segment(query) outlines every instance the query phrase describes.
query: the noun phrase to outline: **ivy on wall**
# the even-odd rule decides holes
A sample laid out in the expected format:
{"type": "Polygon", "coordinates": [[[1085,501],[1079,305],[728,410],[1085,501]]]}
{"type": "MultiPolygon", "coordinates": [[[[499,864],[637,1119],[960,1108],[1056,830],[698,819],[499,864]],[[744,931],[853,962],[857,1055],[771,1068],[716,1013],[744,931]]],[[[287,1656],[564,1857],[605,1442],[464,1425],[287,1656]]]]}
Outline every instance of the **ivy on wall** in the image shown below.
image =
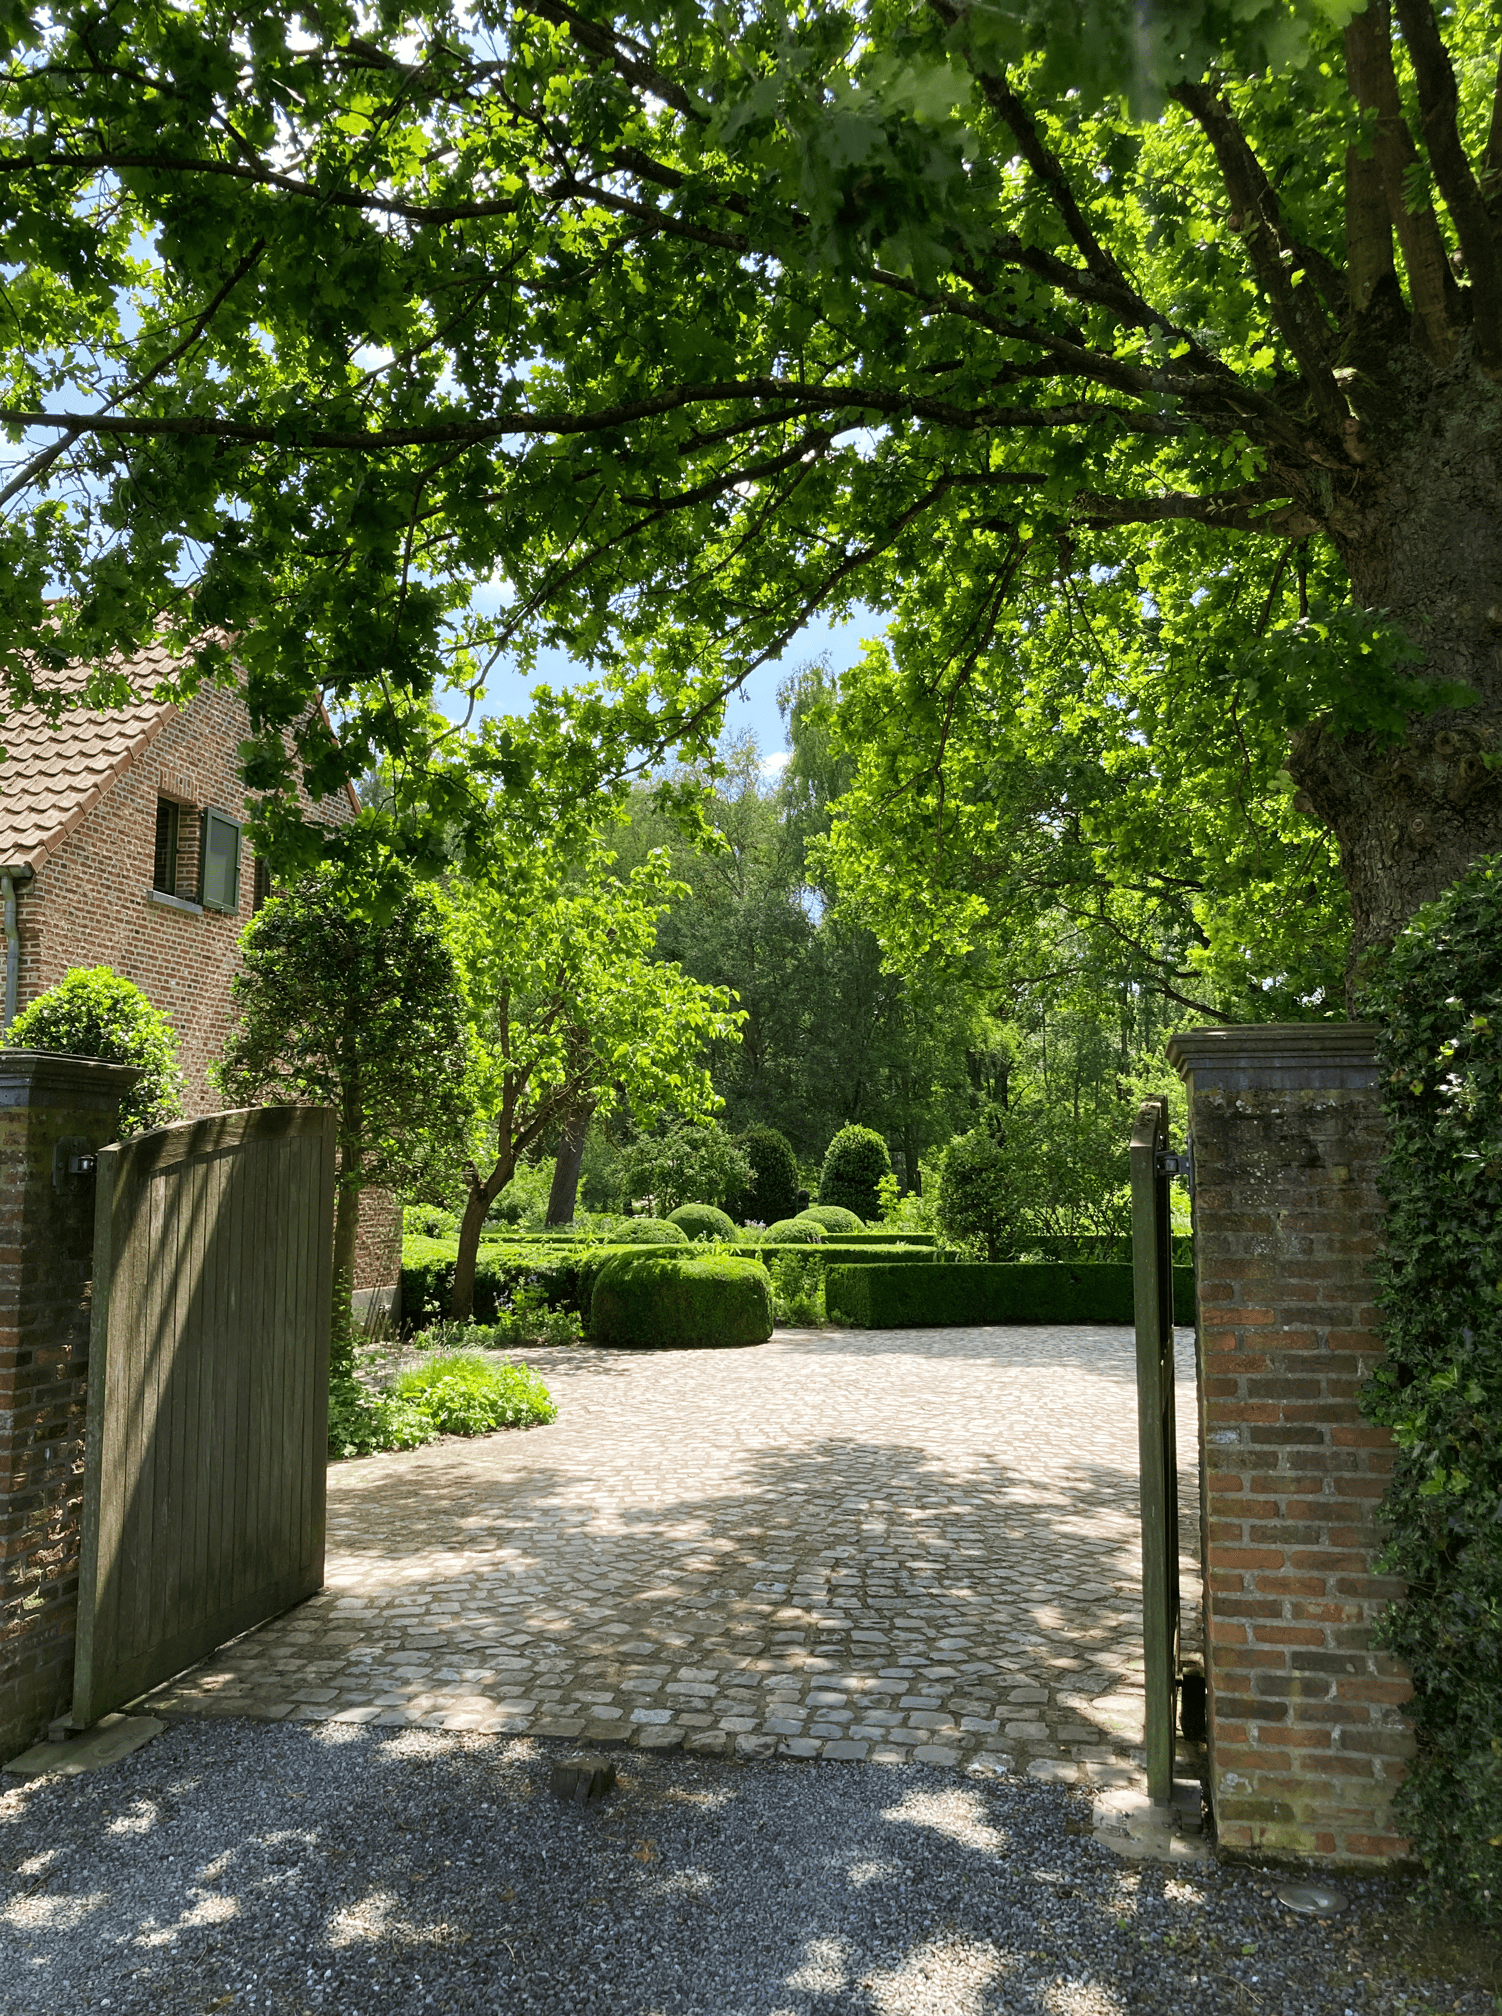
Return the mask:
{"type": "Polygon", "coordinates": [[[1363,1397],[1367,1418],[1392,1428],[1399,1453],[1382,1512],[1389,1536],[1383,1566],[1406,1579],[1407,1595],[1388,1612],[1381,1639],[1412,1670],[1418,1755],[1397,1807],[1435,1893],[1483,1917],[1502,1917],[1502,857],[1481,861],[1437,903],[1421,910],[1374,971],[1363,1007],[1381,1029],[1379,1048],[1388,1137],[1383,1183],[1389,1214],[1379,1280],[1387,1354],[1363,1397]]]}

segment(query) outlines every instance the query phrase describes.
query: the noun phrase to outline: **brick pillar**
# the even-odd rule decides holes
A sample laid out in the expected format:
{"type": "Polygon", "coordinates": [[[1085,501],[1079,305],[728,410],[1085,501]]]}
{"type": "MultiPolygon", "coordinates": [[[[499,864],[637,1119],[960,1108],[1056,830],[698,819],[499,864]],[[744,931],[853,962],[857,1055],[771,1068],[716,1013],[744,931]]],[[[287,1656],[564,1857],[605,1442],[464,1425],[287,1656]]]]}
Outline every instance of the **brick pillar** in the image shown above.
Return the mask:
{"type": "Polygon", "coordinates": [[[29,1746],[72,1701],[91,1301],[95,1182],[91,1173],[69,1173],[68,1158],[89,1155],[115,1137],[118,1102],[140,1074],[129,1067],[39,1052],[0,1049],[0,1761],[29,1746]]]}
{"type": "Polygon", "coordinates": [[[1402,1855],[1388,1809],[1413,1743],[1399,1708],[1410,1692],[1402,1668],[1369,1647],[1373,1622],[1401,1586],[1372,1570],[1382,1537],[1374,1516],[1392,1463],[1389,1436],[1361,1420],[1356,1397],[1380,1353],[1370,1276],[1383,1210],[1376,1183],[1384,1136],[1370,1028],[1345,1023],[1193,1030],[1172,1040],[1168,1051],[1188,1086],[1198,1281],[1199,1415],[1204,1486],[1204,1582],[1212,1800],[1223,1849],[1368,1866],[1402,1855]]]}

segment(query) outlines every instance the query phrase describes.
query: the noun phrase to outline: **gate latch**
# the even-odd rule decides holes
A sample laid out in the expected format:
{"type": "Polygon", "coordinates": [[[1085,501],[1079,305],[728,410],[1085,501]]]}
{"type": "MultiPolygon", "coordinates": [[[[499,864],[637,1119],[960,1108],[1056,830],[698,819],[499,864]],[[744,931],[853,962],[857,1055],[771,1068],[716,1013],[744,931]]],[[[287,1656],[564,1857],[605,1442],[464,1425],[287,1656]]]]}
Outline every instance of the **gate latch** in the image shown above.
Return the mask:
{"type": "Polygon", "coordinates": [[[1192,1152],[1187,1146],[1183,1152],[1159,1151],[1155,1158],[1155,1169],[1157,1174],[1174,1178],[1191,1179],[1193,1171],[1192,1152]]]}
{"type": "Polygon", "coordinates": [[[95,1175],[97,1170],[97,1156],[88,1140],[77,1137],[62,1137],[55,1143],[53,1155],[53,1183],[55,1189],[64,1190],[83,1179],[95,1175]]]}

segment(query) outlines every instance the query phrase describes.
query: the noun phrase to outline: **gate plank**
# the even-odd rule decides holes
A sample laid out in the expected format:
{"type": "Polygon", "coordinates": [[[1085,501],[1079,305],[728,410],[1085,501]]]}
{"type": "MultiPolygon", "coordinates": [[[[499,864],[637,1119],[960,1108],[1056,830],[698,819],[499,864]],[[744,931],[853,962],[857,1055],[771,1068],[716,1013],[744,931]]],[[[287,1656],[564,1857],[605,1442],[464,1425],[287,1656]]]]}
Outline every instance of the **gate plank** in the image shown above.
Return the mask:
{"type": "Polygon", "coordinates": [[[94,1294],[74,1716],[84,1726],[321,1586],[323,1577],[329,1293],[332,1252],[334,1115],[316,1108],[270,1108],[216,1116],[149,1133],[101,1153],[96,1204],[94,1294]]]}

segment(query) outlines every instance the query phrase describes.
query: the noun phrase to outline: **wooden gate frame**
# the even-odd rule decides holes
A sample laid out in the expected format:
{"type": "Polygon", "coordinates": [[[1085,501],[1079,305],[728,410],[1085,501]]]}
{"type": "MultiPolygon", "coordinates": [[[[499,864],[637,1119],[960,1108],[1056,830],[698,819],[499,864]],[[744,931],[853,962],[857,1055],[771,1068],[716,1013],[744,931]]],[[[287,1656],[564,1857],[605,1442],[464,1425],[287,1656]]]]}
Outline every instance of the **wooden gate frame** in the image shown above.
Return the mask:
{"type": "Polygon", "coordinates": [[[165,1127],[101,1149],[98,1154],[91,1328],[73,1721],[83,1727],[203,1657],[229,1639],[313,1594],[323,1582],[336,1115],[326,1108],[282,1106],[240,1110],[165,1127]],[[181,1248],[155,1247],[140,1229],[151,1178],[186,1162],[226,1166],[220,1201],[234,1191],[240,1152],[289,1140],[305,1140],[312,1151],[282,1216],[297,1228],[301,1262],[289,1278],[289,1253],[268,1250],[264,1237],[283,1233],[269,1194],[237,1203],[228,1228],[193,1226],[191,1236],[200,1259],[212,1242],[214,1322],[193,1321],[200,1282],[181,1288],[181,1248]],[[306,1322],[296,1436],[288,1442],[284,1422],[255,1432],[256,1386],[244,1384],[245,1367],[260,1362],[246,1345],[306,1322]],[[273,1546],[250,1504],[295,1475],[303,1487],[296,1538],[273,1546]],[[118,1614],[125,1574],[149,1595],[149,1642],[125,1653],[118,1614]],[[239,1386],[218,1368],[206,1330],[233,1337],[240,1345],[239,1386]],[[170,1448],[156,1416],[170,1378],[193,1396],[172,1411],[170,1448]],[[143,1570],[135,1503],[152,1505],[149,1572],[143,1570]],[[165,1355],[137,1331],[148,1308],[172,1346],[165,1355]],[[301,1283],[304,1309],[292,1309],[290,1280],[301,1283]],[[183,1604],[184,1577],[194,1585],[192,1603],[183,1604]],[[225,1488],[234,1493],[234,1508],[224,1517],[225,1488]],[[164,1535],[158,1572],[157,1529],[164,1535]]]}
{"type": "Polygon", "coordinates": [[[1179,1652],[1180,1611],[1171,1212],[1170,1181],[1181,1169],[1168,1151],[1168,1100],[1160,1096],[1145,1100],[1139,1110],[1130,1145],[1142,1549],[1143,1628],[1146,1702],[1145,1734],[1147,1789],[1152,1803],[1166,1806],[1172,1801],[1179,1652]]]}

